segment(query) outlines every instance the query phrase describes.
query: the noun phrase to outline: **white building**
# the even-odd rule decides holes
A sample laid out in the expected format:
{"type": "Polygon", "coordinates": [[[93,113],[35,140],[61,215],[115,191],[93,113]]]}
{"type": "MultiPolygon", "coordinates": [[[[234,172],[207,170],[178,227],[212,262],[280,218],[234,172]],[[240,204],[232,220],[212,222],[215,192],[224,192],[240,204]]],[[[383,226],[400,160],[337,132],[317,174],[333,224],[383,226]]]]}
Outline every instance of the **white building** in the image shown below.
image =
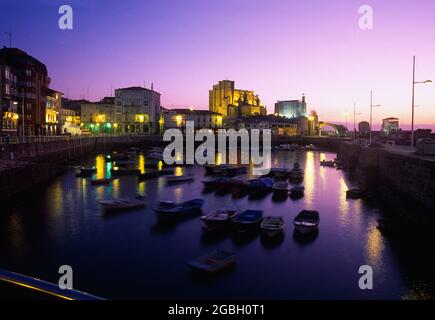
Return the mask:
{"type": "Polygon", "coordinates": [[[164,109],[163,113],[164,117],[164,125],[165,129],[176,128],[184,129],[187,121],[193,121],[196,130],[201,129],[217,129],[222,128],[222,116],[221,114],[206,110],[182,109],[164,109]]]}
{"type": "Polygon", "coordinates": [[[115,110],[116,114],[125,116],[126,114],[130,115],[131,123],[125,123],[121,129],[123,133],[145,133],[150,134],[159,132],[160,108],[160,94],[152,89],[154,88],[148,89],[141,87],[130,87],[126,88],[115,89],[115,110]]]}

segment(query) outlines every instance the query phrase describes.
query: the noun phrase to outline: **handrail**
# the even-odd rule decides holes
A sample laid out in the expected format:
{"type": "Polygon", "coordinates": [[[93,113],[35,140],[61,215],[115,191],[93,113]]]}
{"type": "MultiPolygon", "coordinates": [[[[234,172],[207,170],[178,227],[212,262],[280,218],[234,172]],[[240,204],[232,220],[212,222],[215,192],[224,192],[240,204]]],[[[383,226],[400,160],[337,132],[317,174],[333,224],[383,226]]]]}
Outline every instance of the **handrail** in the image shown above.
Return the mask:
{"type": "Polygon", "coordinates": [[[36,278],[27,276],[6,270],[0,269],[0,281],[4,281],[15,285],[23,287],[28,289],[37,291],[60,298],[66,300],[104,300],[103,298],[99,297],[73,289],[61,289],[58,285],[36,278]]]}

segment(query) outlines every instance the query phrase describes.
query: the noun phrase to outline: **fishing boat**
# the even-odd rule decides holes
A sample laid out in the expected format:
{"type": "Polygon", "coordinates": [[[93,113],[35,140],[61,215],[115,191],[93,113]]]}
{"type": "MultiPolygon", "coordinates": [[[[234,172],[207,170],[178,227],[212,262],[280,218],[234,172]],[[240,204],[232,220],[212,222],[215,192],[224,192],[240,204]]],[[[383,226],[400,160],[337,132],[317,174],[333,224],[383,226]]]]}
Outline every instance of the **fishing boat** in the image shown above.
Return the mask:
{"type": "Polygon", "coordinates": [[[143,173],[139,173],[138,175],[138,179],[141,180],[146,180],[154,178],[157,178],[159,176],[159,172],[156,170],[147,170],[147,171],[143,173]]]}
{"type": "Polygon", "coordinates": [[[111,174],[112,176],[129,175],[138,175],[140,174],[140,170],[136,168],[123,168],[115,167],[111,169],[111,174]]]}
{"type": "Polygon", "coordinates": [[[206,188],[216,188],[221,185],[225,182],[228,181],[228,178],[224,177],[218,177],[216,178],[204,180],[202,182],[206,188]]]}
{"type": "Polygon", "coordinates": [[[265,177],[261,177],[263,178],[255,179],[247,181],[249,185],[249,192],[251,196],[261,196],[266,194],[271,191],[274,183],[272,179],[265,177]]]}
{"type": "Polygon", "coordinates": [[[299,163],[297,162],[295,162],[292,169],[290,171],[289,180],[291,181],[298,182],[303,180],[304,174],[303,170],[300,167],[299,163]]]}
{"type": "Polygon", "coordinates": [[[90,182],[91,185],[106,185],[110,183],[111,181],[112,180],[107,178],[103,178],[101,179],[92,179],[90,182]]]}
{"type": "Polygon", "coordinates": [[[180,176],[172,175],[168,175],[166,178],[166,182],[170,184],[173,183],[179,183],[191,181],[194,179],[194,175],[192,174],[187,174],[183,175],[178,175],[180,176]]]}
{"type": "Polygon", "coordinates": [[[231,222],[239,229],[243,231],[244,230],[256,228],[259,226],[262,220],[263,215],[263,211],[259,210],[249,210],[251,209],[243,211],[240,212],[232,218],[231,222]]]}
{"type": "Polygon", "coordinates": [[[210,253],[193,260],[188,263],[191,268],[204,272],[212,274],[223,270],[235,264],[236,260],[236,255],[230,252],[221,250],[216,250],[210,253]]]}
{"type": "Polygon", "coordinates": [[[278,235],[284,231],[285,223],[283,217],[278,217],[268,216],[270,217],[265,217],[261,223],[260,227],[261,229],[266,235],[270,237],[274,237],[278,235]]]}
{"type": "Polygon", "coordinates": [[[204,223],[207,228],[210,229],[214,229],[221,228],[227,225],[231,220],[238,212],[238,210],[234,209],[221,208],[211,213],[212,214],[202,216],[201,219],[204,223]]]}
{"type": "Polygon", "coordinates": [[[363,191],[361,189],[357,188],[352,188],[354,189],[347,190],[346,193],[346,197],[352,199],[359,199],[363,197],[363,191]]]}
{"type": "Polygon", "coordinates": [[[304,190],[305,190],[304,186],[298,186],[290,188],[289,195],[292,199],[296,199],[301,198],[304,196],[304,190]]]}
{"type": "Polygon", "coordinates": [[[328,161],[324,159],[321,162],[320,160],[320,165],[323,166],[329,167],[333,167],[335,166],[335,162],[331,160],[329,161],[328,161]]]}
{"type": "Polygon", "coordinates": [[[272,188],[273,190],[274,195],[283,195],[287,196],[288,192],[289,183],[286,181],[278,181],[274,183],[272,188]]]}
{"type": "Polygon", "coordinates": [[[303,234],[307,234],[314,231],[318,229],[318,227],[320,220],[319,214],[317,211],[307,210],[302,210],[295,218],[293,224],[294,222],[295,229],[299,232],[303,234]]]}
{"type": "Polygon", "coordinates": [[[96,167],[81,167],[77,169],[76,176],[79,177],[89,177],[96,173],[97,171],[96,167]]]}
{"type": "Polygon", "coordinates": [[[111,211],[115,211],[132,209],[137,208],[144,207],[146,204],[143,197],[141,196],[136,196],[138,197],[128,198],[122,198],[107,200],[103,200],[99,201],[99,203],[102,207],[104,210],[111,211]]]}
{"type": "Polygon", "coordinates": [[[204,199],[195,199],[187,201],[181,203],[177,203],[170,201],[162,201],[153,209],[162,217],[171,217],[169,218],[181,217],[199,212],[204,202],[204,199]]]}

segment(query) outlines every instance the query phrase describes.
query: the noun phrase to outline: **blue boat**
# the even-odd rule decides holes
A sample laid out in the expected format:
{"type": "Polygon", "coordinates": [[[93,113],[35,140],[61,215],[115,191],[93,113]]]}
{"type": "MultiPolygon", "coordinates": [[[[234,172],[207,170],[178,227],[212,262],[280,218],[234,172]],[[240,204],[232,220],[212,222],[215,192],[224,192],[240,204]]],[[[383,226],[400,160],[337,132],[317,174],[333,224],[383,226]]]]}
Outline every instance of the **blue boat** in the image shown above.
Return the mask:
{"type": "Polygon", "coordinates": [[[160,216],[165,217],[180,217],[192,214],[195,214],[199,212],[204,202],[204,199],[195,199],[180,203],[176,203],[171,201],[161,201],[154,209],[160,216]]]}
{"type": "Polygon", "coordinates": [[[251,197],[252,196],[261,196],[266,194],[272,190],[274,182],[273,179],[266,177],[262,177],[262,178],[250,180],[249,183],[249,188],[251,197]]]}
{"type": "Polygon", "coordinates": [[[263,211],[259,210],[251,210],[250,209],[242,211],[234,217],[232,218],[231,222],[237,227],[241,229],[245,229],[249,228],[258,227],[260,224],[262,220],[263,216],[263,211]]]}

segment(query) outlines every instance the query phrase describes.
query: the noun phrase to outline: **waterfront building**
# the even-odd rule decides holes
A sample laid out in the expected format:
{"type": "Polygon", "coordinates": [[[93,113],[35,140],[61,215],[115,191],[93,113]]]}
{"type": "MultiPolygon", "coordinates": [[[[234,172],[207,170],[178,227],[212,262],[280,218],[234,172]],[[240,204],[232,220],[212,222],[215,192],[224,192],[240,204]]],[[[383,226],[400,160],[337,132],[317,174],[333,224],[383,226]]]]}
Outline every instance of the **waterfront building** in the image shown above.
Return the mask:
{"type": "Polygon", "coordinates": [[[399,120],[398,118],[390,117],[382,120],[382,126],[381,130],[384,134],[388,136],[390,133],[395,132],[400,130],[399,125],[399,120]]]}
{"type": "Polygon", "coordinates": [[[115,90],[115,113],[118,115],[122,115],[122,123],[121,132],[126,133],[147,134],[158,133],[160,129],[160,112],[161,108],[160,103],[160,93],[154,91],[152,85],[151,89],[140,87],[136,87],[120,88],[115,90]]]}
{"type": "Polygon", "coordinates": [[[98,135],[103,134],[114,134],[121,133],[123,124],[130,122],[123,119],[124,114],[120,114],[116,112],[115,103],[115,99],[112,97],[106,97],[98,102],[89,102],[81,104],[81,111],[80,115],[81,125],[80,123],[81,131],[85,134],[94,134],[98,135]]]}
{"type": "Polygon", "coordinates": [[[359,121],[358,128],[359,134],[365,136],[370,134],[370,124],[366,121],[361,121],[360,123],[359,121]]]}
{"type": "Polygon", "coordinates": [[[299,135],[298,128],[298,124],[292,119],[288,119],[284,117],[277,116],[271,115],[265,116],[245,116],[229,119],[225,122],[225,126],[228,130],[230,128],[238,130],[242,129],[246,129],[249,131],[253,129],[260,129],[258,130],[270,129],[273,135],[278,135],[295,136],[299,135]]]}
{"type": "Polygon", "coordinates": [[[306,117],[307,115],[307,106],[306,102],[305,95],[303,95],[301,100],[294,100],[278,101],[275,105],[275,114],[279,116],[282,116],[288,118],[306,117]]]}
{"type": "Polygon", "coordinates": [[[308,129],[308,135],[312,136],[316,136],[320,134],[319,127],[319,122],[318,115],[316,111],[312,110],[309,116],[308,117],[308,123],[307,121],[308,129]]]}
{"type": "Polygon", "coordinates": [[[209,90],[209,111],[221,114],[224,117],[236,117],[243,116],[264,115],[268,114],[266,108],[262,106],[259,97],[252,90],[235,89],[235,82],[230,80],[222,80],[217,84],[212,86],[212,90],[209,90]]]}
{"type": "Polygon", "coordinates": [[[62,93],[58,91],[52,89],[48,89],[46,97],[45,120],[46,125],[45,130],[45,135],[57,135],[61,133],[60,117],[62,106],[62,93]]]}
{"type": "Polygon", "coordinates": [[[61,134],[78,135],[82,134],[82,132],[80,126],[80,113],[73,109],[66,108],[62,106],[60,117],[61,134]]]}
{"type": "Polygon", "coordinates": [[[0,51],[0,68],[2,76],[0,82],[0,100],[2,124],[0,130],[1,134],[17,134],[20,132],[26,135],[41,135],[45,133],[46,125],[46,97],[50,81],[48,75],[46,66],[41,62],[20,49],[3,47],[0,51]],[[24,120],[17,121],[19,117],[24,117],[24,120]],[[24,122],[24,130],[21,128],[24,122]]]}
{"type": "Polygon", "coordinates": [[[164,125],[166,129],[175,128],[184,128],[187,121],[193,121],[195,129],[211,129],[215,130],[221,128],[223,124],[223,116],[218,113],[206,110],[196,110],[192,108],[186,108],[182,109],[163,109],[163,119],[164,125]]]}

